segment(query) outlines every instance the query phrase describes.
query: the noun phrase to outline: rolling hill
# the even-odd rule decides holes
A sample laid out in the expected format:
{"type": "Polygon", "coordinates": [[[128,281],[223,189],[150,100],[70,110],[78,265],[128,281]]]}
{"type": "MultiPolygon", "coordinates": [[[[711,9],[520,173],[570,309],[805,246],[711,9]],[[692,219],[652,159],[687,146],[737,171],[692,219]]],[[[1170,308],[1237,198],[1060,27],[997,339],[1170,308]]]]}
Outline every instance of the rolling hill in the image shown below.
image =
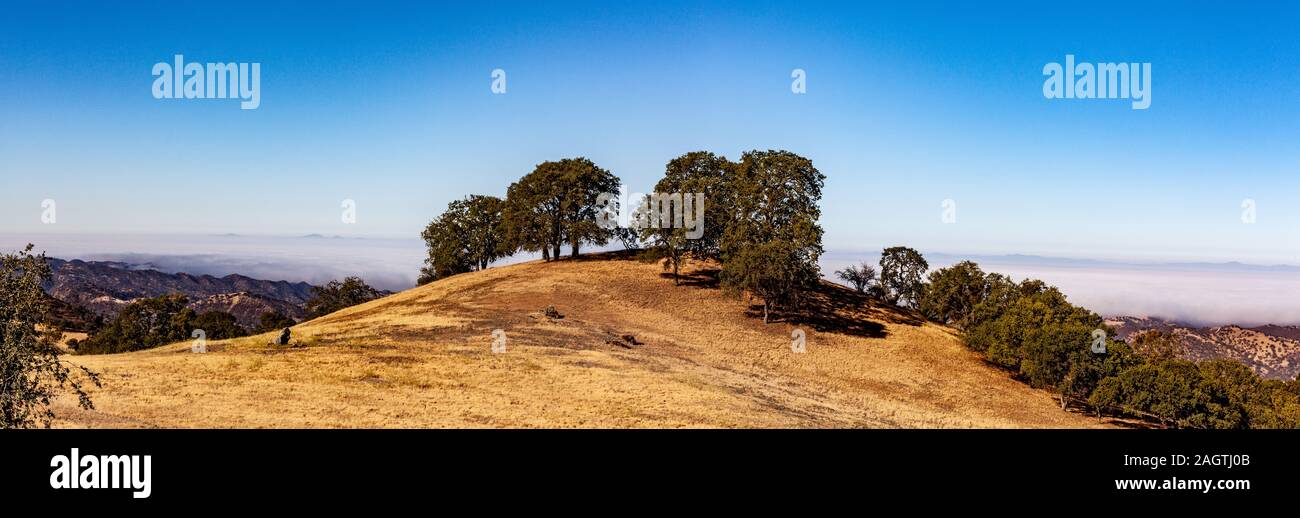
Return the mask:
{"type": "Polygon", "coordinates": [[[247,328],[256,327],[263,312],[274,311],[299,320],[306,315],[303,305],[311,296],[311,285],[304,282],[271,281],[255,279],[240,275],[215,276],[162,272],[149,265],[141,265],[112,261],[65,260],[49,258],[52,278],[45,288],[49,295],[67,305],[84,307],[96,316],[109,320],[135,299],[180,293],[189,297],[191,307],[199,312],[217,310],[232,313],[240,324],[247,328]]]}
{"type": "Polygon", "coordinates": [[[657,265],[608,253],[570,261],[521,263],[447,278],[294,326],[292,347],[272,346],[272,334],[208,343],[206,354],[191,353],[189,342],[120,355],[66,357],[101,373],[106,386],[91,392],[97,409],[82,412],[68,398],[56,402],[57,427],[1095,427],[1108,423],[1061,410],[1049,394],[1026,387],[964,348],[952,331],[896,309],[876,306],[841,286],[824,283],[804,310],[764,326],[756,306],[724,295],[716,285],[716,265],[694,262],[680,286],[657,265]],[[806,333],[806,353],[792,352],[791,337],[796,328],[806,333]],[[505,332],[505,352],[492,353],[493,332],[505,332]]]}

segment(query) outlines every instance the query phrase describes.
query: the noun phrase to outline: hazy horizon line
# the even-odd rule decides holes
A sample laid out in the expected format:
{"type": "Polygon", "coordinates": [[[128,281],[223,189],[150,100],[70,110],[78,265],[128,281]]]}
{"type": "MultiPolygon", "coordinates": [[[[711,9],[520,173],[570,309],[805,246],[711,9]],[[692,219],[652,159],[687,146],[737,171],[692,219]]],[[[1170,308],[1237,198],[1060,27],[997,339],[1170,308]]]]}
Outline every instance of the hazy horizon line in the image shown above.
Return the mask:
{"type": "MultiPolygon", "coordinates": [[[[927,257],[960,258],[977,262],[981,260],[1007,260],[1024,259],[1058,263],[1085,263],[1089,266],[1167,267],[1186,266],[1229,266],[1259,269],[1274,269],[1300,272],[1300,262],[1257,261],[1230,259],[1189,258],[1170,256],[1151,258],[1150,254],[1139,254],[1129,257],[1118,257],[1113,255],[1059,254],[1027,252],[1022,248],[998,252],[963,252],[916,247],[927,257]]],[[[349,234],[316,232],[292,233],[189,232],[53,232],[43,233],[21,232],[0,232],[0,236],[65,237],[85,236],[100,237],[164,237],[177,238],[228,237],[276,239],[321,239],[407,241],[422,244],[422,239],[404,234],[349,234]]],[[[879,254],[883,246],[872,248],[831,246],[822,256],[879,254]]],[[[142,250],[137,252],[118,252],[144,254],[157,253],[142,250]]],[[[30,241],[39,249],[41,243],[30,241]]]]}

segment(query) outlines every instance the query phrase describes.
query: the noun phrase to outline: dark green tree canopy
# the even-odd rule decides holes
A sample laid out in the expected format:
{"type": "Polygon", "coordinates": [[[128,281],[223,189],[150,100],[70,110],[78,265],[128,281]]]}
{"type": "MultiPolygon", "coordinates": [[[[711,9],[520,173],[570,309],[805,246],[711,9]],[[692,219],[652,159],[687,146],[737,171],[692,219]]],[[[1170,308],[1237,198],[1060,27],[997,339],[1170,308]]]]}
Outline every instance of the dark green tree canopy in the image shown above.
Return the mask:
{"type": "Polygon", "coordinates": [[[262,333],[281,330],[285,328],[294,326],[296,323],[292,318],[275,311],[267,311],[260,316],[258,325],[254,328],[256,333],[262,333]]]}
{"type": "Polygon", "coordinates": [[[962,263],[933,272],[923,297],[922,312],[934,320],[963,325],[966,345],[984,353],[987,360],[1008,369],[1029,385],[1057,392],[1063,409],[1072,402],[1084,405],[1097,414],[1119,413],[1174,427],[1199,428],[1300,427],[1300,383],[1261,379],[1246,366],[1232,360],[1210,360],[1197,363],[1177,358],[1177,338],[1161,331],[1138,334],[1133,347],[1113,339],[1114,333],[1097,314],[1068,302],[1063,292],[1038,280],[1029,279],[1016,283],[1000,273],[983,275],[975,263],[962,263]],[[1092,351],[1092,342],[1100,337],[1105,343],[1105,352],[1092,351]]]}
{"type": "Polygon", "coordinates": [[[880,262],[881,267],[880,276],[880,281],[884,289],[887,300],[891,303],[897,304],[901,303],[908,307],[915,308],[919,305],[924,290],[923,276],[929,267],[927,262],[920,253],[913,249],[901,246],[897,246],[884,249],[880,262]]]}
{"type": "Polygon", "coordinates": [[[542,163],[508,188],[503,215],[506,248],[510,250],[541,251],[545,259],[559,259],[563,244],[570,244],[572,256],[576,257],[583,243],[604,245],[613,237],[610,229],[603,228],[597,221],[598,212],[603,209],[598,203],[601,194],[619,192],[620,182],[611,172],[599,167],[588,159],[580,157],[542,163]]]}
{"type": "Polygon", "coordinates": [[[188,339],[193,328],[191,324],[196,315],[193,310],[187,307],[188,300],[182,293],[157,297],[140,299],[129,304],[106,326],[83,342],[76,351],[80,354],[101,354],[126,352],[147,349],[188,339]]]}
{"type": "Polygon", "coordinates": [[[192,337],[192,330],[203,330],[206,339],[219,340],[247,336],[247,330],[238,325],[236,317],[228,312],[216,311],[207,311],[196,316],[188,325],[190,328],[192,337]]]}
{"type": "Polygon", "coordinates": [[[772,305],[798,304],[804,291],[821,280],[817,261],[823,251],[821,241],[823,232],[817,221],[820,216],[819,202],[825,177],[815,168],[810,160],[786,151],[752,151],[744,154],[731,184],[734,201],[733,219],[727,224],[720,244],[723,262],[720,278],[723,287],[734,293],[748,292],[763,299],[765,320],[772,305]]]}
{"type": "Polygon", "coordinates": [[[581,244],[586,243],[605,246],[613,236],[610,229],[603,228],[598,222],[597,217],[602,208],[598,203],[600,196],[607,193],[618,193],[621,185],[620,180],[610,172],[595,165],[592,161],[582,157],[574,159],[567,159],[556,162],[554,166],[559,172],[564,191],[562,207],[564,236],[571,249],[572,257],[577,258],[581,244]]]}
{"type": "MultiPolygon", "coordinates": [[[[734,208],[731,180],[738,165],[710,152],[697,151],[685,154],[668,162],[665,169],[665,176],[655,185],[655,193],[661,196],[660,201],[664,206],[654,206],[652,199],[648,197],[643,208],[650,212],[638,215],[637,222],[645,226],[640,232],[665,259],[664,268],[673,270],[675,281],[679,275],[681,265],[688,254],[698,258],[720,259],[722,238],[733,216],[734,208]],[[660,220],[658,225],[647,224],[653,219],[660,220]],[[703,208],[697,207],[696,203],[702,203],[703,208]]],[[[632,204],[642,200],[630,200],[632,204]]]]}
{"type": "MultiPolygon", "coordinates": [[[[734,216],[735,209],[732,180],[739,165],[709,152],[697,151],[685,154],[672,160],[666,165],[664,177],[655,185],[655,192],[662,194],[703,195],[703,232],[698,237],[681,240],[688,252],[698,257],[719,259],[721,255],[721,240],[734,216]]],[[[658,234],[686,235],[689,229],[683,228],[653,229],[658,234]]],[[[687,213],[686,218],[694,216],[687,213]]],[[[672,221],[677,220],[674,214],[672,221]]]]}
{"type": "Polygon", "coordinates": [[[350,276],[341,281],[334,280],[325,285],[312,288],[313,297],[305,303],[309,320],[349,307],[380,298],[382,293],[368,285],[358,277],[350,276]]]}
{"type": "Polygon", "coordinates": [[[448,204],[447,210],[429,224],[422,233],[428,252],[426,263],[421,275],[420,284],[448,276],[470,271],[486,269],[490,263],[509,254],[506,244],[503,210],[504,202],[500,199],[492,196],[472,195],[460,200],[456,200],[448,204]]]}
{"type": "Polygon", "coordinates": [[[562,205],[560,179],[553,168],[544,168],[540,165],[535,170],[509,186],[503,212],[503,223],[505,230],[506,248],[531,252],[542,251],[545,260],[551,260],[553,249],[558,259],[559,244],[563,238],[561,219],[562,205]]]}
{"type": "Polygon", "coordinates": [[[964,261],[952,266],[935,270],[929,274],[929,284],[924,288],[919,307],[920,311],[928,318],[935,321],[960,328],[967,327],[976,306],[983,301],[989,287],[984,273],[975,262],[964,261]]]}

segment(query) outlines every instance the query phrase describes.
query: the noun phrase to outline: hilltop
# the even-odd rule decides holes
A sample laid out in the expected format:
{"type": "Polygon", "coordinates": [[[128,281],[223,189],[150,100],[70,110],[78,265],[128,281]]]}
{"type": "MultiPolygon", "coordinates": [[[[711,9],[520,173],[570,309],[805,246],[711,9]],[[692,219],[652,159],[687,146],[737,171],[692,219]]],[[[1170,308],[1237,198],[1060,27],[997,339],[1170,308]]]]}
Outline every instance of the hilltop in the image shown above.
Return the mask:
{"type": "Polygon", "coordinates": [[[273,346],[271,334],[207,343],[208,353],[191,353],[189,342],[126,354],[65,357],[102,373],[105,387],[92,392],[96,410],[80,411],[68,399],[57,402],[58,427],[1103,427],[1103,421],[1062,411],[1048,392],[1031,389],[966,349],[952,330],[891,307],[879,306],[843,287],[824,282],[803,312],[763,325],[759,307],[724,295],[716,285],[716,264],[688,263],[679,287],[658,263],[640,262],[616,253],[571,260],[524,263],[457,275],[297,325],[293,329],[294,347],[273,346]],[[791,335],[796,328],[806,332],[806,353],[791,352],[791,335]],[[506,332],[506,351],[498,354],[491,351],[494,329],[506,332]],[[562,317],[546,315],[552,305],[562,317]]]}

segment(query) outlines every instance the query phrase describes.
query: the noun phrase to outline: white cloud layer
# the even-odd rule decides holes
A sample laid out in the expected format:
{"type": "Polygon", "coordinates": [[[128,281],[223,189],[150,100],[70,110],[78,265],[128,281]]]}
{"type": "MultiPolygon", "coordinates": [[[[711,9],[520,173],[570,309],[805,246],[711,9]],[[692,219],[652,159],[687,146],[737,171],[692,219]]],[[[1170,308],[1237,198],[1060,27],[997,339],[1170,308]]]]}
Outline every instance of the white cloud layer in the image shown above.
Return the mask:
{"type": "MultiPolygon", "coordinates": [[[[1239,324],[1249,326],[1265,324],[1300,325],[1300,266],[1257,266],[1232,263],[1127,263],[1028,256],[966,256],[926,253],[932,268],[947,266],[964,259],[976,260],[986,272],[1001,272],[1017,279],[1038,278],[1058,287],[1074,302],[1104,315],[1154,316],[1199,325],[1239,324]]],[[[31,241],[51,256],[65,259],[110,260],[152,265],[161,271],[222,276],[236,273],[259,279],[298,281],[320,284],[350,275],[359,276],[378,288],[398,291],[414,286],[425,254],[423,243],[416,239],[238,236],[119,236],[56,234],[32,235],[0,234],[0,250],[14,250],[31,241]]],[[[833,271],[862,260],[878,264],[879,253],[830,253],[822,256],[822,275],[834,279],[833,271]]],[[[508,263],[535,258],[531,256],[518,256],[501,262],[508,263]]]]}

